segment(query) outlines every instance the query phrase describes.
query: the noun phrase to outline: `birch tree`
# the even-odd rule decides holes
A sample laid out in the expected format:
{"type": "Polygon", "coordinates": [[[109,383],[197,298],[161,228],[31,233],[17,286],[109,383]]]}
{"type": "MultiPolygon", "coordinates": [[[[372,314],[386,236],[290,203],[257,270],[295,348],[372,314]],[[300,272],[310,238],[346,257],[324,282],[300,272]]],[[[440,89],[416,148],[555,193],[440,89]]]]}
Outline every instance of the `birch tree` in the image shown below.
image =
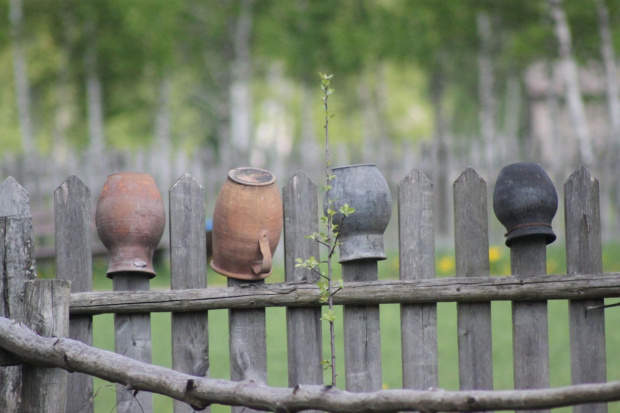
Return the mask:
{"type": "Polygon", "coordinates": [[[27,154],[31,154],[34,149],[34,141],[33,122],[31,112],[30,86],[28,76],[28,68],[26,60],[23,42],[23,23],[24,17],[22,0],[10,0],[9,15],[13,53],[14,79],[19,121],[22,137],[22,143],[23,151],[27,154]]]}
{"type": "Polygon", "coordinates": [[[562,0],[548,0],[549,10],[554,23],[555,36],[558,42],[560,61],[563,71],[566,89],[566,98],[574,128],[579,150],[580,161],[587,165],[591,165],[595,162],[591,136],[587,120],[579,84],[579,75],[577,62],[573,54],[572,38],[568,22],[562,0]]]}

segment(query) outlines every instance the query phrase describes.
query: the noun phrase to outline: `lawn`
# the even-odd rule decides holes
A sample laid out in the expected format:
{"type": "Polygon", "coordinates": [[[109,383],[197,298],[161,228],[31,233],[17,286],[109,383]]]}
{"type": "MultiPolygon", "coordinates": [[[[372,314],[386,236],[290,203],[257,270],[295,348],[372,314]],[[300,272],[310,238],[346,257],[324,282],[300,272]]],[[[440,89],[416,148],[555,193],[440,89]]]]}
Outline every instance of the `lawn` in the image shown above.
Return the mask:
{"type": "MultiPolygon", "coordinates": [[[[513,389],[511,318],[511,306],[509,302],[493,302],[492,307],[494,378],[495,389],[513,389]]],[[[568,308],[566,301],[550,301],[549,306],[550,366],[551,382],[552,387],[570,385],[570,366],[568,336],[568,308]]],[[[452,303],[440,303],[438,307],[438,332],[440,388],[458,390],[458,373],[456,315],[456,305],[452,303]]],[[[382,305],[381,310],[381,322],[383,373],[384,388],[400,388],[402,377],[400,363],[400,314],[398,305],[382,305]]],[[[287,386],[285,308],[267,308],[268,384],[274,386],[287,386]]],[[[209,311],[211,377],[228,379],[228,314],[226,310],[209,311]]],[[[155,364],[170,367],[170,316],[167,312],[152,315],[153,359],[155,364]]],[[[608,368],[608,380],[620,380],[620,363],[612,362],[619,359],[620,331],[612,326],[620,324],[620,307],[606,309],[608,368]]],[[[94,343],[96,347],[113,350],[113,315],[101,315],[94,318],[94,343]]],[[[95,379],[95,412],[100,413],[114,412],[115,387],[104,381],[95,379]]],[[[490,258],[493,275],[508,274],[510,270],[508,249],[502,246],[490,248],[490,258]]],[[[548,273],[553,274],[565,273],[565,260],[563,246],[550,246],[548,254],[548,273]]],[[[620,271],[620,245],[611,244],[604,248],[604,272],[620,271]]],[[[437,251],[437,276],[447,276],[454,274],[454,259],[452,251],[437,251]]],[[[398,278],[398,256],[392,256],[387,260],[380,263],[379,270],[382,279],[398,278]]],[[[337,334],[338,386],[344,389],[342,330],[338,327],[337,334]]],[[[102,276],[106,264],[96,263],[95,288],[102,290],[111,289],[111,282],[102,276]]],[[[155,395],[155,413],[172,412],[172,401],[166,397],[155,395]]],[[[165,265],[152,283],[152,288],[169,288],[165,265]]],[[[225,278],[210,271],[208,277],[208,286],[225,286],[225,278]]],[[[284,279],[280,268],[268,281],[279,282],[284,279]]],[[[214,405],[211,411],[216,412],[230,411],[228,407],[214,405]]],[[[620,403],[612,403],[609,412],[620,412],[620,403]]],[[[328,331],[324,325],[324,348],[328,349],[328,331]]],[[[568,408],[556,411],[568,412],[568,408]]]]}

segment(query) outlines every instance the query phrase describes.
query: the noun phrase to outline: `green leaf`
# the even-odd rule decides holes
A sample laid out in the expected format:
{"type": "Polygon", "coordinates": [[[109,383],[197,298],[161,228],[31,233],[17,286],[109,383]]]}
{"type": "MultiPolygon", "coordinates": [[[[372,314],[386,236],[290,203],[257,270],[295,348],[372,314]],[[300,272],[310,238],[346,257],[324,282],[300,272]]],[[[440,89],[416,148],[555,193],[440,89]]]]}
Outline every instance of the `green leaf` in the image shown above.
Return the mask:
{"type": "Polygon", "coordinates": [[[353,208],[349,207],[349,205],[345,203],[344,205],[340,207],[338,211],[346,217],[355,212],[355,208],[353,208]]]}
{"type": "Polygon", "coordinates": [[[328,311],[324,313],[321,319],[329,322],[332,323],[336,320],[336,317],[333,310],[328,310],[328,311]]]}

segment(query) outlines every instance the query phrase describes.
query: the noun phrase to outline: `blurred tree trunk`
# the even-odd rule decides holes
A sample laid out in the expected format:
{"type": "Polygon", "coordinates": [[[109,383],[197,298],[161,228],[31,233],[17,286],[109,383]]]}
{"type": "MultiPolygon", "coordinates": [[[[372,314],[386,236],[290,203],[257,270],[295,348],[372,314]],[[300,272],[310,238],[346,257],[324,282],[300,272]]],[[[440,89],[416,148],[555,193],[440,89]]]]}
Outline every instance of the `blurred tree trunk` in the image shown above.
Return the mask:
{"type": "MultiPolygon", "coordinates": [[[[433,71],[431,82],[431,96],[434,118],[434,136],[431,172],[429,176],[435,187],[435,205],[437,213],[434,216],[436,232],[440,243],[448,242],[451,227],[450,216],[450,211],[448,175],[448,146],[446,142],[446,121],[443,100],[445,89],[443,71],[441,67],[442,63],[438,63],[438,69],[433,71]]],[[[443,60],[439,58],[440,62],[443,60]]]]}
{"type": "Polygon", "coordinates": [[[598,26],[601,39],[601,50],[605,71],[605,76],[609,115],[610,121],[610,130],[611,142],[616,143],[620,141],[620,88],[618,82],[618,75],[616,65],[616,61],[609,19],[609,13],[604,0],[595,0],[598,20],[598,26]]]}
{"type": "Polygon", "coordinates": [[[579,76],[577,64],[572,52],[572,39],[562,0],[548,0],[551,16],[554,22],[556,38],[558,42],[560,59],[564,74],[566,89],[566,97],[574,128],[579,147],[580,161],[585,164],[591,166],[595,160],[592,147],[592,142],[579,85],[579,76]]]}
{"type": "Polygon", "coordinates": [[[170,107],[170,99],[172,83],[170,74],[166,71],[159,83],[158,92],[158,102],[157,100],[154,134],[155,139],[154,146],[154,155],[151,161],[151,171],[159,173],[158,180],[160,186],[166,190],[172,186],[171,165],[172,133],[170,107]]]}
{"type": "Polygon", "coordinates": [[[86,77],[87,109],[88,125],[88,134],[89,140],[87,158],[87,167],[89,178],[89,184],[92,185],[97,176],[103,173],[103,159],[102,159],[104,147],[104,108],[102,88],[99,74],[96,35],[97,28],[95,18],[95,12],[86,15],[86,48],[84,58],[86,77]]]}
{"type": "Polygon", "coordinates": [[[10,28],[13,51],[14,77],[19,123],[22,136],[22,146],[25,154],[32,154],[34,147],[34,142],[33,121],[31,115],[30,84],[28,79],[27,68],[22,39],[23,27],[23,5],[22,0],[10,0],[9,17],[10,28]]]}
{"type": "Polygon", "coordinates": [[[308,79],[302,79],[301,84],[301,105],[300,128],[300,134],[301,144],[297,145],[304,172],[315,182],[321,182],[324,177],[324,173],[321,167],[321,146],[318,142],[318,136],[317,129],[315,125],[314,110],[315,106],[320,102],[318,98],[319,94],[316,93],[308,79]]]}
{"type": "Polygon", "coordinates": [[[493,176],[495,169],[495,159],[497,156],[497,152],[495,144],[495,137],[496,133],[495,126],[494,72],[492,59],[493,37],[491,19],[488,13],[480,11],[477,15],[477,27],[480,44],[478,56],[479,78],[479,94],[481,106],[480,113],[480,123],[482,138],[485,150],[485,160],[488,177],[493,176]]]}
{"type": "Polygon", "coordinates": [[[234,57],[231,65],[232,81],[230,87],[230,97],[231,107],[230,126],[231,140],[236,153],[236,162],[246,163],[248,161],[252,139],[252,107],[251,84],[251,63],[250,42],[252,29],[254,0],[240,0],[239,7],[239,13],[234,26],[232,37],[234,57]]]}
{"type": "Polygon", "coordinates": [[[515,162],[519,157],[519,131],[521,115],[522,93],[521,84],[518,78],[515,74],[510,74],[506,82],[506,104],[504,130],[505,135],[504,139],[504,143],[502,151],[502,162],[507,163],[515,162]]]}
{"type": "MultiPolygon", "coordinates": [[[[605,78],[609,118],[609,131],[607,144],[608,150],[605,157],[605,171],[606,179],[601,184],[603,197],[615,198],[615,202],[611,203],[615,206],[616,223],[620,214],[620,119],[620,88],[618,82],[618,74],[608,11],[605,0],[595,0],[601,44],[601,53],[605,71],[605,78]]],[[[604,219],[610,220],[613,207],[602,211],[604,219]]],[[[610,202],[603,202],[604,206],[610,205],[610,202]]],[[[616,230],[620,224],[618,222],[616,230]]]]}
{"type": "Polygon", "coordinates": [[[63,165],[68,161],[69,149],[67,139],[67,134],[72,121],[72,116],[70,82],[70,59],[72,46],[71,31],[75,23],[72,17],[71,12],[64,2],[61,6],[61,19],[62,23],[61,34],[60,55],[56,89],[56,104],[54,118],[52,156],[55,161],[63,165]]]}

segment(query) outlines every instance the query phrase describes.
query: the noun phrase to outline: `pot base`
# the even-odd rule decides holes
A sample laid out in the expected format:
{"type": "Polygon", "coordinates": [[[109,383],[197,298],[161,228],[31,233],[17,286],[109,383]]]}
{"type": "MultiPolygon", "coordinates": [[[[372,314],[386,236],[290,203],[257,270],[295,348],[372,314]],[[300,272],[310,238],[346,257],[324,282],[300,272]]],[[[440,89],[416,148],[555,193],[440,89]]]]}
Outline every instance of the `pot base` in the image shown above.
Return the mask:
{"type": "Polygon", "coordinates": [[[225,270],[218,267],[216,261],[212,260],[210,264],[211,268],[218,273],[225,276],[241,280],[252,281],[256,281],[264,279],[271,275],[272,271],[258,275],[251,273],[243,274],[230,272],[225,270]]]}

